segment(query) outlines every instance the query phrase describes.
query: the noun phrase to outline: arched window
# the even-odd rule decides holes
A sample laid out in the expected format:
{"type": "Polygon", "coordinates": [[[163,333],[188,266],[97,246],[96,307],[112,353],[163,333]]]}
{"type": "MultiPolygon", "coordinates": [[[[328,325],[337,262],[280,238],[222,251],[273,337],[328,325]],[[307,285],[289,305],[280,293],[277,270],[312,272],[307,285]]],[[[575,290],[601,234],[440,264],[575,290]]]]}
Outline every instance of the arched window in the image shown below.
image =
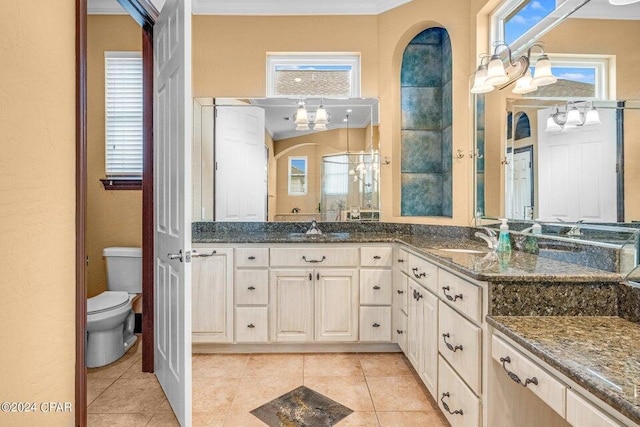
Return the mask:
{"type": "Polygon", "coordinates": [[[517,119],[514,138],[516,141],[525,138],[531,137],[531,130],[530,121],[528,116],[525,112],[521,112],[516,115],[517,119]]]}
{"type": "Polygon", "coordinates": [[[401,110],[402,114],[401,137],[401,216],[452,216],[452,55],[451,44],[448,32],[444,28],[434,27],[423,31],[411,40],[403,54],[401,73],[401,110]]]}

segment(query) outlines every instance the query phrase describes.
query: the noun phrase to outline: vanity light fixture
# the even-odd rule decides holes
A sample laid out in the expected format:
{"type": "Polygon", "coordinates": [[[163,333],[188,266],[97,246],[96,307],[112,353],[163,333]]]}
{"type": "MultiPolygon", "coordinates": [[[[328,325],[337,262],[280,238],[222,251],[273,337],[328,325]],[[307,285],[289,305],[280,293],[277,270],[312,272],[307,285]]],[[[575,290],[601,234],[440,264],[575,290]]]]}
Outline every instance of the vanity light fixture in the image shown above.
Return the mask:
{"type": "Polygon", "coordinates": [[[584,103],[583,111],[581,112],[576,102],[572,101],[568,101],[566,105],[565,111],[561,111],[556,105],[555,112],[551,113],[547,119],[546,132],[553,133],[557,132],[574,130],[582,126],[595,126],[601,124],[598,111],[590,99],[584,103]]]}
{"type": "Polygon", "coordinates": [[[496,42],[493,55],[489,56],[485,54],[481,55],[480,64],[474,76],[474,84],[471,90],[472,93],[486,93],[491,91],[495,88],[503,89],[515,81],[517,82],[513,92],[517,94],[525,94],[535,91],[538,87],[548,85],[556,82],[557,78],[553,75],[549,59],[545,52],[541,43],[534,44],[528,49],[527,54],[513,60],[511,48],[504,42],[496,42]],[[542,52],[535,64],[535,74],[533,77],[529,68],[532,49],[538,47],[542,52]],[[508,51],[506,67],[498,52],[502,46],[508,51]],[[488,64],[483,63],[488,56],[490,59],[488,64]]]}
{"type": "Polygon", "coordinates": [[[632,4],[637,2],[640,1],[640,0],[609,0],[609,3],[612,5],[616,6],[620,6],[632,4]]]}
{"type": "Polygon", "coordinates": [[[327,130],[327,124],[330,123],[330,116],[327,112],[322,100],[318,108],[315,113],[309,113],[306,108],[304,101],[299,101],[297,110],[293,117],[297,132],[298,131],[306,131],[310,130],[312,125],[314,130],[319,131],[327,130]]]}

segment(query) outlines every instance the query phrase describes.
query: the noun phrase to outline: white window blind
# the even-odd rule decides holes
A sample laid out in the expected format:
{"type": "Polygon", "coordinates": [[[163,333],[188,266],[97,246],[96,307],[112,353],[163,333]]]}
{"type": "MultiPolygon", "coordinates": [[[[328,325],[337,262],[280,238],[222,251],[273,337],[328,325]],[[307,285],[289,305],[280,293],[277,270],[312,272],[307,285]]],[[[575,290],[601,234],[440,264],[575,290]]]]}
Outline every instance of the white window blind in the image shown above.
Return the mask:
{"type": "Polygon", "coordinates": [[[324,194],[334,196],[347,195],[349,186],[349,160],[346,154],[345,155],[323,156],[323,190],[324,194]]]}
{"type": "Polygon", "coordinates": [[[107,176],[142,176],[143,141],[142,136],[142,60],[140,52],[105,52],[105,167],[107,176]]]}

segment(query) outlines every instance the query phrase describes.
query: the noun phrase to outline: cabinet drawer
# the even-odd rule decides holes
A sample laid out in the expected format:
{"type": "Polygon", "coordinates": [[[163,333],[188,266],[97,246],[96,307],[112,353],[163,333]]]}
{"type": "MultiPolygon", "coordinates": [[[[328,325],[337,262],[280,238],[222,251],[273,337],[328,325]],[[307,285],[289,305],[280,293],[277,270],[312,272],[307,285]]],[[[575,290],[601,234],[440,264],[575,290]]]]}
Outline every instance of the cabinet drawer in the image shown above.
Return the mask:
{"type": "Polygon", "coordinates": [[[360,277],[360,304],[367,305],[391,305],[392,301],[392,274],[391,270],[361,270],[360,277]]]}
{"type": "Polygon", "coordinates": [[[269,263],[269,248],[238,248],[235,250],[236,260],[235,258],[236,267],[268,267],[269,263]]]}
{"type": "Polygon", "coordinates": [[[399,275],[398,279],[395,284],[395,289],[393,293],[393,297],[395,300],[395,307],[406,314],[408,314],[408,291],[407,293],[408,285],[408,277],[404,275],[399,275]]]}
{"type": "Polygon", "coordinates": [[[237,305],[267,305],[269,292],[268,280],[268,270],[264,269],[258,270],[237,270],[235,277],[235,300],[237,305]]]}
{"type": "Polygon", "coordinates": [[[360,341],[390,341],[391,337],[391,307],[360,307],[360,341]]]}
{"type": "Polygon", "coordinates": [[[581,427],[618,427],[622,425],[614,420],[594,405],[572,390],[568,388],[567,393],[567,398],[566,419],[572,426],[581,427]]]}
{"type": "Polygon", "coordinates": [[[358,262],[358,248],[348,248],[332,246],[328,247],[292,248],[272,248],[270,254],[272,267],[297,267],[314,268],[318,267],[357,266],[358,262]]]}
{"type": "Polygon", "coordinates": [[[515,381],[519,378],[522,386],[527,381],[527,389],[536,395],[556,412],[563,417],[565,416],[565,399],[566,387],[541,368],[528,358],[520,353],[509,344],[495,335],[492,335],[492,357],[498,364],[502,365],[506,375],[510,372],[509,377],[515,381]]]}
{"type": "Polygon", "coordinates": [[[412,254],[409,254],[409,269],[407,274],[423,286],[433,292],[437,293],[436,287],[437,287],[438,268],[427,261],[412,254]]]}
{"type": "Polygon", "coordinates": [[[390,247],[363,247],[360,249],[361,257],[361,266],[368,267],[391,267],[392,263],[393,249],[390,247]]]}
{"type": "Polygon", "coordinates": [[[397,342],[401,350],[406,354],[407,352],[407,340],[408,335],[407,333],[408,317],[405,313],[399,312],[398,315],[398,321],[395,332],[397,337],[397,342]]]}
{"type": "Polygon", "coordinates": [[[440,355],[438,370],[438,404],[440,408],[452,427],[474,427],[480,425],[480,401],[458,376],[445,360],[440,355]]]}
{"type": "Polygon", "coordinates": [[[398,249],[398,255],[396,261],[398,268],[400,271],[408,274],[409,272],[409,253],[403,249],[398,249]]]}
{"type": "Polygon", "coordinates": [[[440,353],[460,375],[476,394],[481,394],[481,351],[482,333],[481,329],[469,321],[465,319],[446,304],[440,301],[439,306],[438,348],[440,353]]]}
{"type": "Polygon", "coordinates": [[[440,269],[438,276],[438,290],[437,292],[441,299],[457,309],[478,323],[482,323],[481,314],[481,298],[482,292],[481,288],[466,281],[446,271],[440,269]]]}
{"type": "Polygon", "coordinates": [[[268,342],[268,307],[240,307],[236,309],[236,342],[268,342]]]}

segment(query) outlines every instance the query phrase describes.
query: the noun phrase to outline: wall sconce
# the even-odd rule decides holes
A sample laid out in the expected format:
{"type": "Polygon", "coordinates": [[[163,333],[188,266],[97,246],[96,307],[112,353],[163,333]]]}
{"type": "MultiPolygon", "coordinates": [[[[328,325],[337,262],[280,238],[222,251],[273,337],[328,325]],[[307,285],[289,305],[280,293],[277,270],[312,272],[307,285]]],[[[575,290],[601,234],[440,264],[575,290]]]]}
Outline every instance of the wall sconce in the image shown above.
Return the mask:
{"type": "Polygon", "coordinates": [[[493,55],[482,54],[479,66],[474,75],[474,84],[470,93],[487,93],[496,88],[503,89],[510,85],[513,81],[517,81],[513,92],[517,94],[524,94],[534,91],[539,87],[555,83],[558,79],[552,74],[551,65],[548,57],[544,52],[543,46],[540,42],[533,45],[528,49],[527,54],[513,61],[511,48],[504,42],[496,42],[493,55]],[[536,61],[535,70],[535,75],[532,76],[529,68],[530,64],[531,52],[536,47],[543,51],[536,61]],[[508,53],[506,67],[498,52],[501,47],[505,47],[508,53]],[[485,64],[487,57],[489,61],[485,64]]]}
{"type": "Polygon", "coordinates": [[[296,112],[293,116],[297,131],[306,131],[310,130],[312,125],[314,130],[319,131],[327,130],[327,125],[330,121],[331,118],[327,112],[322,100],[318,108],[315,113],[309,113],[306,109],[304,101],[298,101],[298,108],[296,112]]]}
{"type": "Polygon", "coordinates": [[[556,105],[555,112],[551,113],[547,119],[546,132],[553,133],[557,132],[574,130],[581,126],[595,126],[601,124],[599,114],[592,101],[590,100],[584,102],[583,111],[580,111],[576,102],[572,101],[568,101],[565,108],[565,111],[561,111],[556,105]]]}

